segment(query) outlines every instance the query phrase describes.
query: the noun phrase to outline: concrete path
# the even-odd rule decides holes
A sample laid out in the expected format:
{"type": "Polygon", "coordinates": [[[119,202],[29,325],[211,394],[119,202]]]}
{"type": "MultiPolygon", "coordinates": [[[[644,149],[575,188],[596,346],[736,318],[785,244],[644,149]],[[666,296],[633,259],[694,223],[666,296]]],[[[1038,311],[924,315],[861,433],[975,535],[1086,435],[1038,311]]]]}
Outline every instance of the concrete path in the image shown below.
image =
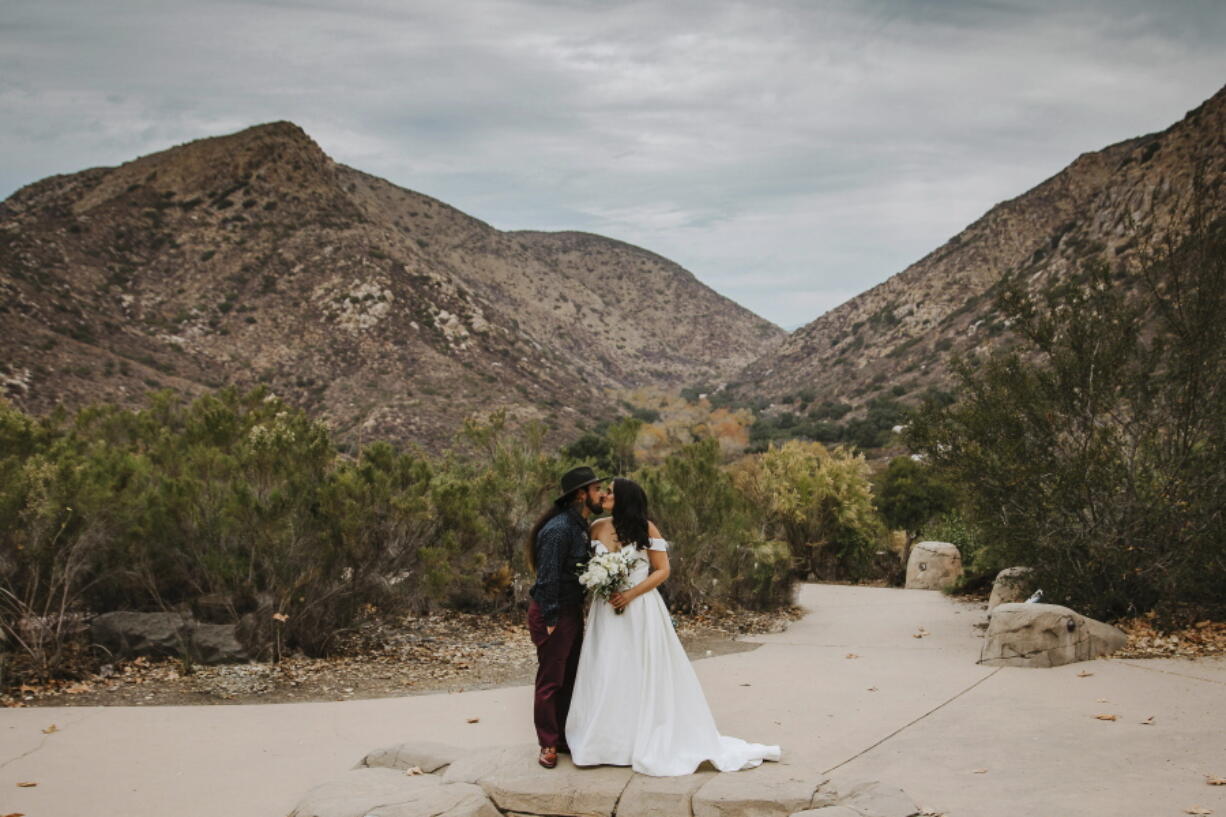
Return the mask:
{"type": "MultiPolygon", "coordinates": [[[[983,610],[932,592],[807,584],[800,599],[812,612],[785,633],[758,638],[760,649],[701,661],[695,665],[723,733],[783,746],[785,761],[851,779],[877,779],[902,786],[921,806],[955,817],[1162,817],[1200,806],[1226,817],[1226,787],[1206,786],[1205,775],[1226,776],[1226,660],[1102,660],[1046,670],[977,667],[983,610]],[[1095,719],[1098,713],[1117,714],[1115,723],[1095,719]]],[[[475,747],[531,740],[531,689],[517,687],[455,694],[330,703],[235,706],[20,709],[0,713],[0,814],[19,812],[31,817],[83,815],[138,817],[280,817],[314,784],[342,773],[373,747],[422,738],[475,747]]]]}

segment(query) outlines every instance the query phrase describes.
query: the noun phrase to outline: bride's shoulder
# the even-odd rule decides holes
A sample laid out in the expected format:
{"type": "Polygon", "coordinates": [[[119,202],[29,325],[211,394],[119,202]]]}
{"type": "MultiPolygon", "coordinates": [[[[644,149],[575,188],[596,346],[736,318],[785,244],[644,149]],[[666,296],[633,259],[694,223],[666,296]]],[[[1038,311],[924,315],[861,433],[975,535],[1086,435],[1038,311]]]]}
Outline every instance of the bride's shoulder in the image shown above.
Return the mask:
{"type": "Polygon", "coordinates": [[[601,532],[611,529],[612,525],[611,517],[603,517],[592,521],[590,524],[589,529],[590,534],[594,536],[601,532]]]}
{"type": "Polygon", "coordinates": [[[652,521],[648,521],[648,534],[650,538],[664,538],[657,527],[652,521]]]}

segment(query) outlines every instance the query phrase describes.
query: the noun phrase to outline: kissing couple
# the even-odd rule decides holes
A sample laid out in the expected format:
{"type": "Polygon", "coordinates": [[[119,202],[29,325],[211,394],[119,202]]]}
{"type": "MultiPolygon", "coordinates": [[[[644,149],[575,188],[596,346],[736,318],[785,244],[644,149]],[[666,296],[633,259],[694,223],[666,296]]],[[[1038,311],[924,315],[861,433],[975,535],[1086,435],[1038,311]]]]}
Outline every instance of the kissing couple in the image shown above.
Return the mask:
{"type": "Polygon", "coordinates": [[[560,477],[560,494],[533,527],[527,546],[528,561],[536,575],[528,611],[528,627],[539,658],[533,710],[542,767],[555,768],[558,753],[569,753],[575,766],[618,765],[652,776],[690,775],[706,760],[722,772],[746,769],[780,758],[780,748],[720,735],[697,677],[674,630],[671,617],[657,589],[670,575],[668,544],[649,516],[647,495],[637,483],[625,478],[614,478],[609,489],[590,467],[576,467],[560,477]],[[579,579],[592,555],[629,550],[631,567],[623,589],[606,599],[593,593],[584,634],[584,591],[579,579]]]}

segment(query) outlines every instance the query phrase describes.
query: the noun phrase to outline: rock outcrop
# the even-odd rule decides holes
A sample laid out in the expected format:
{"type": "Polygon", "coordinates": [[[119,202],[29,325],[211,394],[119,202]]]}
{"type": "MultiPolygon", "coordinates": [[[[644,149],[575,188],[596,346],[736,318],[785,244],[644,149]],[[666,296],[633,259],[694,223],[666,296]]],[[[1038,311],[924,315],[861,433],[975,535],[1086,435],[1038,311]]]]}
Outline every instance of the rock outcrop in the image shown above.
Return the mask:
{"type": "Polygon", "coordinates": [[[604,766],[579,769],[564,755],[554,770],[544,770],[536,764],[537,747],[530,744],[465,751],[435,743],[407,743],[372,751],[351,772],[312,788],[300,801],[290,817],[496,817],[503,815],[554,817],[798,817],[912,817],[921,811],[901,789],[875,781],[832,782],[820,773],[782,761],[742,772],[721,774],[709,769],[683,777],[657,778],[635,774],[629,768],[604,766]]]}
{"type": "Polygon", "coordinates": [[[1079,614],[1068,608],[1059,605],[1036,603],[1005,603],[991,611],[989,624],[979,663],[998,666],[1053,667],[1108,655],[1126,644],[1127,636],[1117,628],[1079,614]]]}

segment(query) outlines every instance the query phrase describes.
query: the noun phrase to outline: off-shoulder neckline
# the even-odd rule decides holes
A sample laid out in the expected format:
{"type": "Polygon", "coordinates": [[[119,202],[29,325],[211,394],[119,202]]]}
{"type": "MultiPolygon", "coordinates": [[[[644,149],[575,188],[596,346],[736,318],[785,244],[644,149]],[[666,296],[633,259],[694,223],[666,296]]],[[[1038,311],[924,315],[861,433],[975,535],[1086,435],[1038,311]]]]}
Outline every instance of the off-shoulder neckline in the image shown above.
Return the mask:
{"type": "MultiPolygon", "coordinates": [[[[609,552],[617,552],[621,550],[620,546],[617,551],[610,550],[608,545],[598,538],[593,538],[591,541],[592,545],[600,544],[609,552]]],[[[668,544],[667,540],[662,537],[649,537],[649,544],[660,542],[666,545],[668,544]]]]}

